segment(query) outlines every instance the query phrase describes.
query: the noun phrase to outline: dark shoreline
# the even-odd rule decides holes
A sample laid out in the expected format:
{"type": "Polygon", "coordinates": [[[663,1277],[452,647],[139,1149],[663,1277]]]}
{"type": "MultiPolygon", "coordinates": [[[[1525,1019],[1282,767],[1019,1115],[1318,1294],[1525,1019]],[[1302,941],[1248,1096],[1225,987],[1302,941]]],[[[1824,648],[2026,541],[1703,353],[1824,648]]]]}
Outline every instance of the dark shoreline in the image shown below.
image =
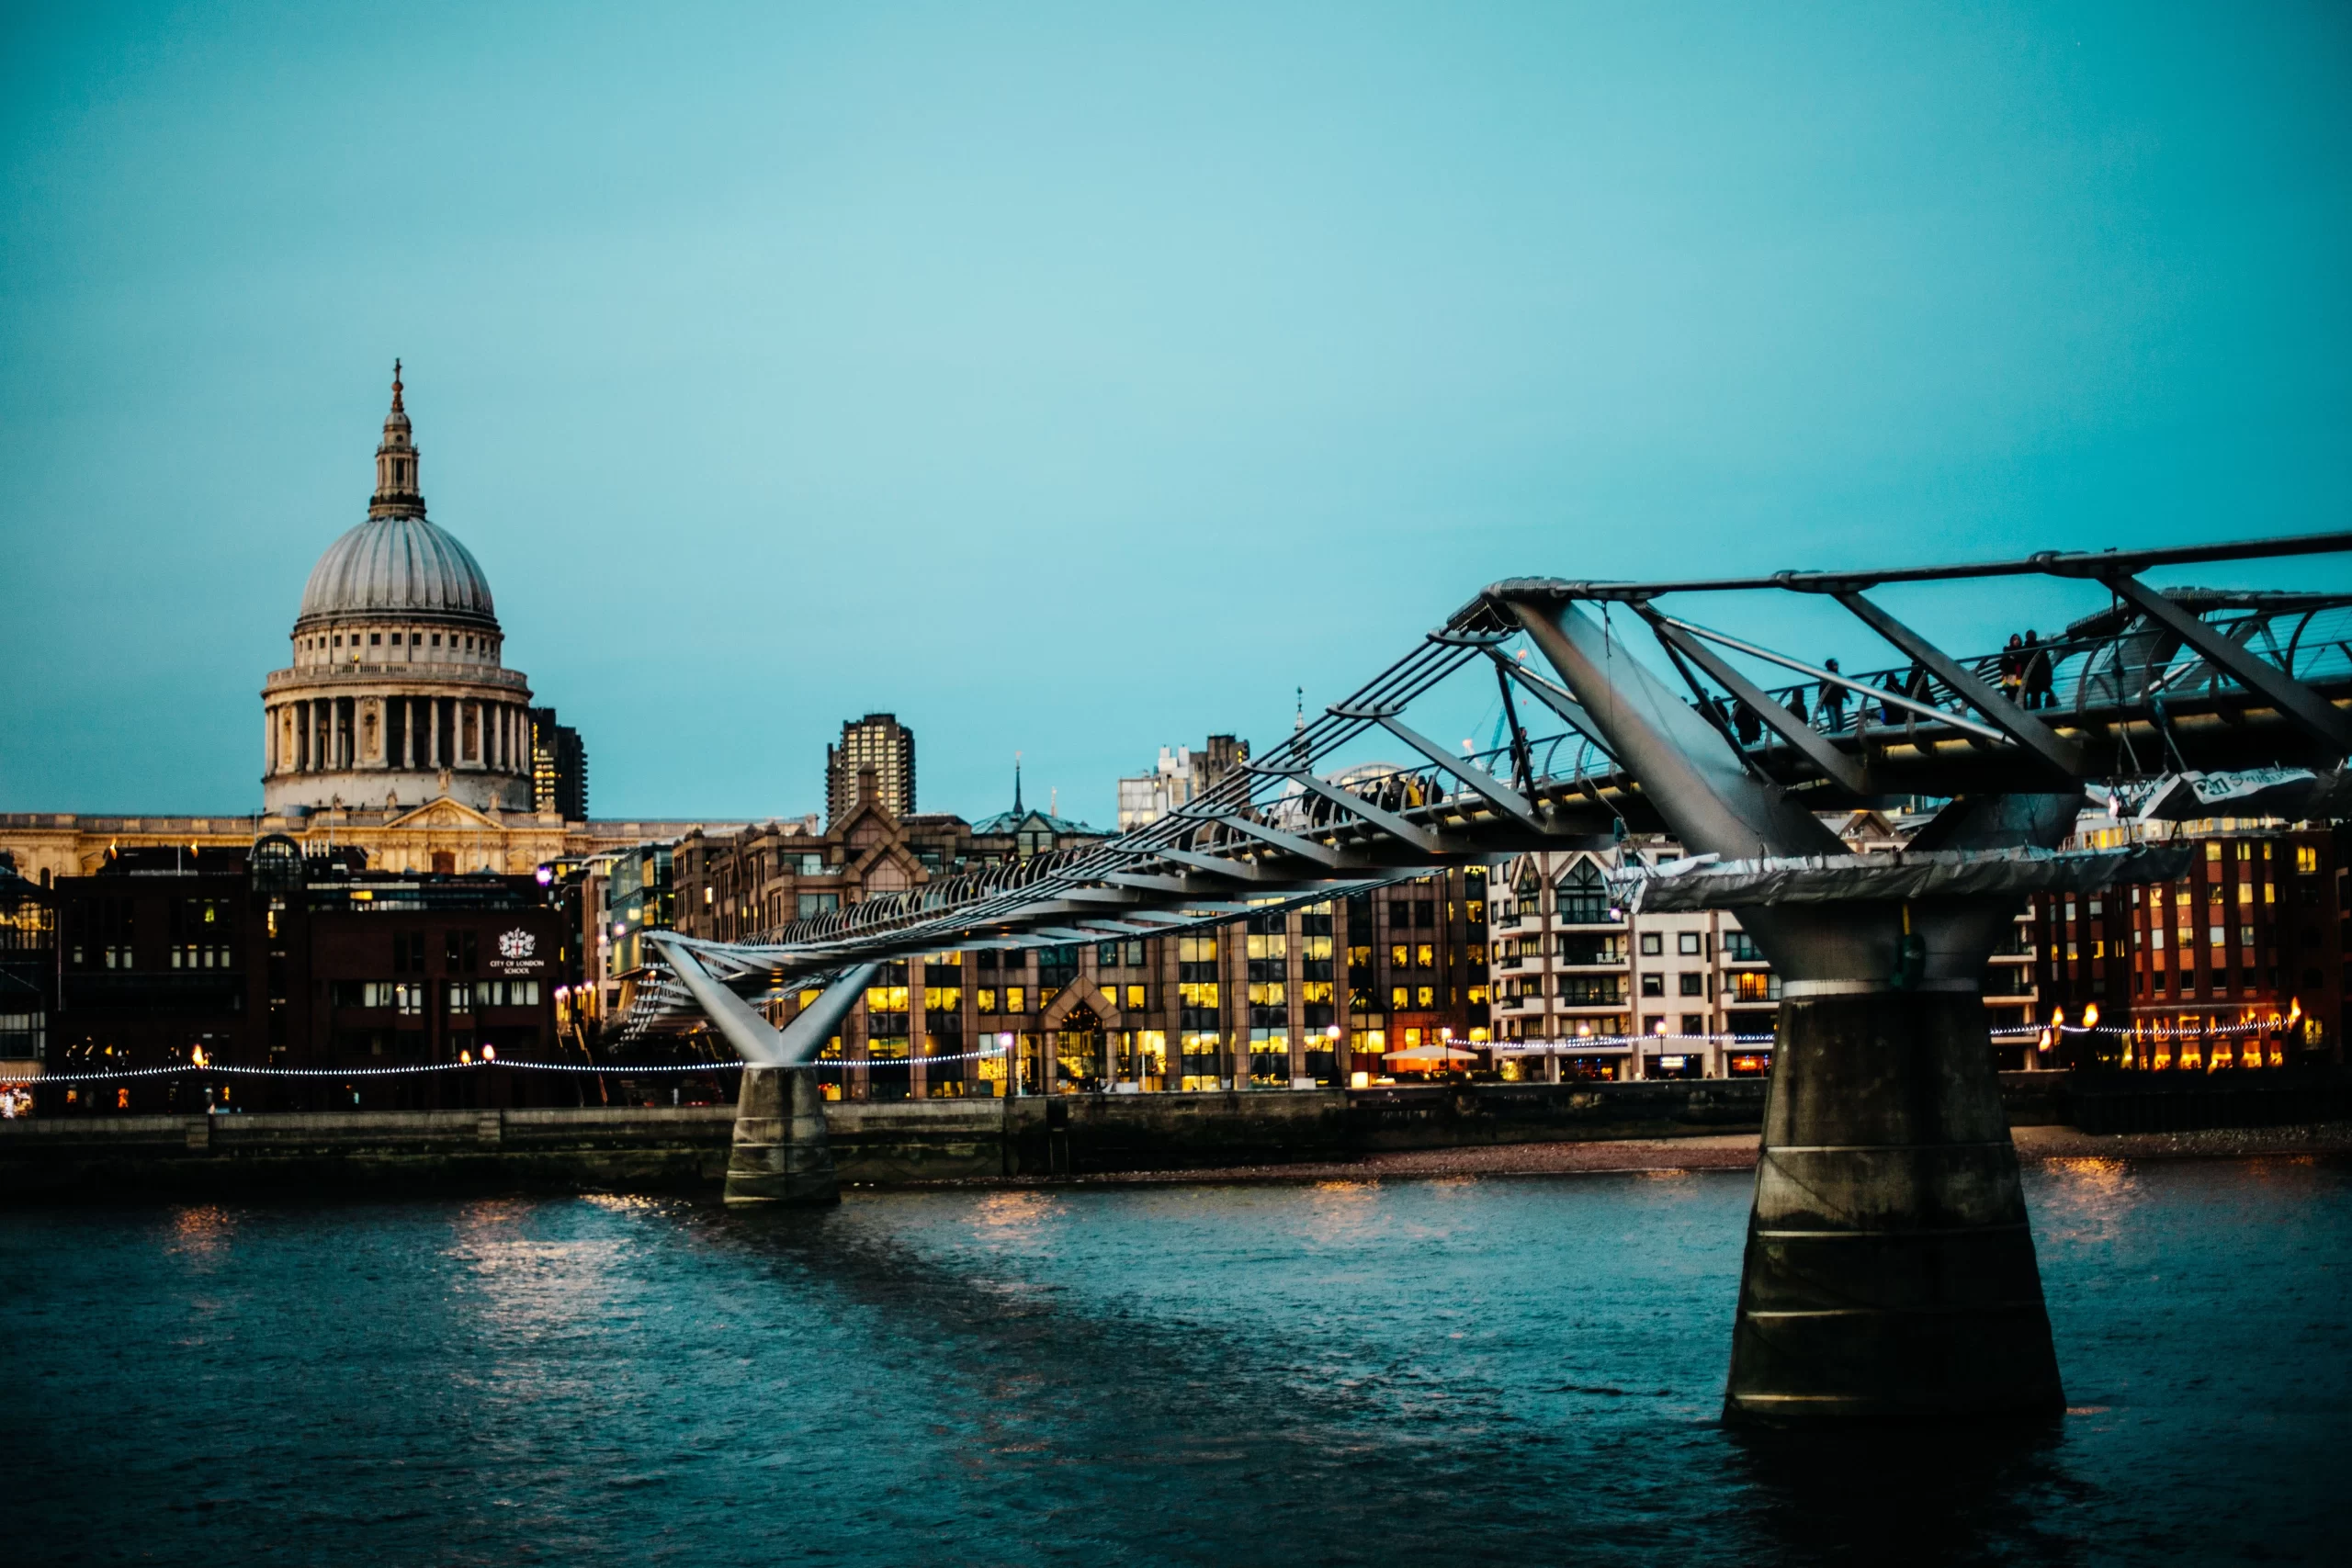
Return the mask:
{"type": "MultiPolygon", "coordinates": [[[[882,1184],[847,1184],[866,1191],[965,1188],[1040,1190],[1129,1186],[1283,1184],[1753,1170],[1761,1141],[1756,1134],[1655,1139],[1532,1143],[1378,1152],[1341,1160],[1185,1169],[882,1184]]],[[[2352,1156],[2352,1122],[2160,1134],[2089,1134],[2066,1126],[2022,1126],[2011,1130],[2021,1162],[2270,1157],[2330,1158],[2352,1156]]]]}

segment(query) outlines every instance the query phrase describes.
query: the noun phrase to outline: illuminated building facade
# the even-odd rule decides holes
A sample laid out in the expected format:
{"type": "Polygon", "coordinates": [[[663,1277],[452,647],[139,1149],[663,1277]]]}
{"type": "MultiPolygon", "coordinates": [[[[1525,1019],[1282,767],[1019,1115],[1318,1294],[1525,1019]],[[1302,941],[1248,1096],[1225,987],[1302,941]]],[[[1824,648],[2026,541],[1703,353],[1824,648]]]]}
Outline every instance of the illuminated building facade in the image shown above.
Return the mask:
{"type": "MultiPolygon", "coordinates": [[[[1487,1042],[1485,869],[1476,867],[1175,933],[1021,948],[974,948],[888,964],[826,1055],[860,1064],[831,1075],[831,1091],[857,1098],[1263,1089],[1382,1081],[1400,1069],[1388,1052],[1435,1048],[1442,1056],[1487,1042]]],[[[1087,825],[1021,807],[973,823],[941,814],[899,818],[868,795],[821,834],[774,823],[727,836],[690,835],[671,848],[677,930],[713,940],[749,941],[798,919],[960,872],[1082,847],[1108,837],[1087,825]]],[[[804,999],[786,996],[773,1010],[781,1024],[804,999]]]]}
{"type": "Polygon", "coordinates": [[[2336,829],[2231,818],[2180,824],[2129,824],[2086,818],[2082,842],[2107,848],[2133,838],[2185,838],[2195,848],[2185,875],[2174,881],[2118,886],[2099,895],[2037,897],[2033,913],[2035,956],[2045,1023],[2060,1010],[2077,1028],[2096,1006],[2100,1028],[2092,1033],[2062,1036],[2073,1059],[2135,1068],[2211,1071],[2343,1060],[2346,1022],[2343,851],[2336,829]]]}

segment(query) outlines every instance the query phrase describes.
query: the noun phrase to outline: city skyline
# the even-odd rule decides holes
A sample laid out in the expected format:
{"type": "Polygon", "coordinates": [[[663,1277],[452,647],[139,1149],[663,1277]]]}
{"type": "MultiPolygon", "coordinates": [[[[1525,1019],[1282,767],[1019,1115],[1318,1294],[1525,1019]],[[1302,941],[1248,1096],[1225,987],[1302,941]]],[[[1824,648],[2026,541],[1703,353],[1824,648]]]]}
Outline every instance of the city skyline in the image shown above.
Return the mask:
{"type": "MultiPolygon", "coordinates": [[[[1160,746],[1216,730],[1276,741],[1303,684],[1310,710],[1335,698],[1497,575],[1604,576],[1953,558],[2324,526],[2352,495],[2346,450],[2343,18],[2108,10],[1660,19],[1507,6],[1464,18],[1353,14],[785,17],[705,16],[705,27],[413,10],[394,28],[228,7],[209,16],[17,16],[0,139],[12,186],[0,430],[14,599],[0,647],[16,676],[0,704],[0,809],[239,813],[258,804],[262,760],[249,713],[311,560],[359,516],[389,363],[404,355],[435,512],[499,582],[514,649],[596,755],[598,814],[782,818],[821,807],[823,741],[846,716],[891,710],[925,739],[927,800],[972,816],[1001,807],[1017,750],[1032,791],[1097,824],[1160,746]]],[[[1966,647],[2011,628],[1939,624],[1966,647]]],[[[2064,616],[2056,589],[2018,618],[2064,616]]]]}
{"type": "Polygon", "coordinates": [[[1194,4],[286,6],[127,0],[0,17],[0,1278],[19,1548],[36,1561],[750,1561],[1229,1563],[2321,1561],[2344,1554],[2326,1482],[2352,1399],[2352,6],[2089,0],[1194,4]]]}

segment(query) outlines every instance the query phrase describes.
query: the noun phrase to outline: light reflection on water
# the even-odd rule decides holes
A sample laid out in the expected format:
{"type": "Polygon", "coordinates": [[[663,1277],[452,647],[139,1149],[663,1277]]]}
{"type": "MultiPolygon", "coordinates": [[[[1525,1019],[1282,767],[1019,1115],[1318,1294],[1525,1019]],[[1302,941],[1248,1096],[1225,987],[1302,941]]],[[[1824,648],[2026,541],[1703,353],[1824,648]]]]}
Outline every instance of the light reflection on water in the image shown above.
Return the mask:
{"type": "Polygon", "coordinates": [[[2274,1561],[2323,1560],[2336,1456],[2352,1430],[2352,1340],[2343,1293],[2352,1258],[2352,1179],[2339,1167],[2283,1160],[2136,1166],[2077,1160],[2030,1174],[2037,1232],[2074,1415],[2035,1430],[1745,1438],[1715,1425],[1750,1178],[1736,1174],[857,1196],[829,1215],[742,1215],[667,1198],[517,1199],[351,1207],[40,1211],[0,1216],[0,1329],[17,1356],[0,1420],[40,1488],[18,1494],[14,1538],[47,1556],[135,1554],[178,1562],[511,1561],[524,1552],[571,1562],[1136,1562],[2165,1561],[2258,1549],[2274,1561]]]}

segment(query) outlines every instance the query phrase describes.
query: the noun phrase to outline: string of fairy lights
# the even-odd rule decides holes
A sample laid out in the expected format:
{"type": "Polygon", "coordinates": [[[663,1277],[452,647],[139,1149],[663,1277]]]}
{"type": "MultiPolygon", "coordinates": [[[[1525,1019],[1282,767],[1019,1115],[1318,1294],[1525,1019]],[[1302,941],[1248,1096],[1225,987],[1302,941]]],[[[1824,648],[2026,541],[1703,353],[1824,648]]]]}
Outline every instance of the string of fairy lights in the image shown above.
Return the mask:
{"type": "MultiPolygon", "coordinates": [[[[594,1075],[624,1077],[651,1075],[729,1072],[757,1065],[736,1061],[707,1061],[673,1064],[604,1065],[498,1059],[493,1048],[482,1056],[447,1062],[374,1067],[328,1068],[263,1067],[198,1061],[147,1067],[64,1073],[46,1072],[39,1077],[40,1084],[72,1084],[193,1074],[266,1078],[373,1078],[497,1069],[594,1075]]],[[[869,1058],[818,1058],[807,1065],[821,1069],[891,1067],[968,1061],[1001,1056],[1007,1047],[995,1045],[979,1051],[907,1057],[869,1058]]]]}
{"type": "MultiPolygon", "coordinates": [[[[196,1061],[159,1066],[40,1075],[42,1084],[81,1084],[196,1074],[259,1078],[379,1078],[498,1069],[619,1077],[704,1074],[739,1070],[749,1064],[737,1061],[605,1065],[502,1059],[488,1046],[482,1055],[448,1062],[361,1067],[270,1067],[196,1061]]],[[[2143,1021],[2131,1027],[2063,1021],[1989,1031],[1992,1043],[2052,1042],[2055,1036],[2105,1036],[2120,1043],[2190,1041],[2274,1032],[2294,1022],[2294,1019],[2253,1020],[2194,1028],[2170,1026],[2162,1021],[2143,1021]]],[[[1555,1043],[1479,1043],[1497,1055],[1512,1055],[1629,1048],[1637,1044],[1719,1045],[1741,1052],[1771,1048],[1774,1035],[1652,1033],[1581,1037],[1555,1043]]],[[[1000,1035],[979,1051],[889,1057],[818,1057],[807,1065],[820,1069],[886,1069],[992,1059],[1010,1055],[1014,1038],[1000,1035]]]]}

